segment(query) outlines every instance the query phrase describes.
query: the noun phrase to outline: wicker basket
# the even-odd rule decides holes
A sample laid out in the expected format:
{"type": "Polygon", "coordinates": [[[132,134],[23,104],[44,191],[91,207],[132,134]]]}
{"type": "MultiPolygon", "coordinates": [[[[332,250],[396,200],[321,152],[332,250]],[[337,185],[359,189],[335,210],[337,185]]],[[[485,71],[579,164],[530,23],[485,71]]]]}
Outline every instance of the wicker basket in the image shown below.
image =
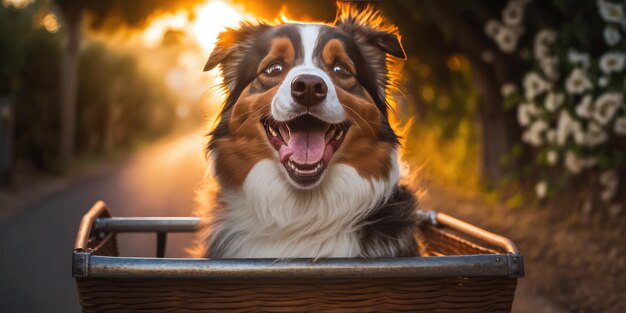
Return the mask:
{"type": "Polygon", "coordinates": [[[73,257],[72,269],[77,285],[83,312],[345,312],[510,312],[517,280],[524,275],[523,258],[511,241],[441,213],[427,212],[418,213],[429,220],[418,237],[424,257],[373,259],[298,259],[283,261],[268,259],[217,259],[163,258],[167,232],[194,232],[199,222],[197,218],[112,218],[104,203],[98,201],[83,218],[77,236],[73,257]],[[118,256],[116,234],[122,232],[157,232],[157,258],[131,258],[118,256]]]}

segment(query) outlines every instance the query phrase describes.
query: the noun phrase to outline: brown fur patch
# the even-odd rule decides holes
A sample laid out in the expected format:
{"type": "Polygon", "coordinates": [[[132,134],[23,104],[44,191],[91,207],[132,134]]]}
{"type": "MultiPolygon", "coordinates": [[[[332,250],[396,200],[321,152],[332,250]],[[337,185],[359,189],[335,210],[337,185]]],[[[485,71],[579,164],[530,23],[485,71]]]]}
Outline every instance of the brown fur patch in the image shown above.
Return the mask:
{"type": "MultiPolygon", "coordinates": [[[[283,62],[283,65],[291,66],[294,62],[295,56],[295,50],[289,38],[284,37],[281,37],[273,39],[272,44],[270,50],[268,54],[261,62],[258,67],[257,72],[261,73],[263,70],[273,62],[279,60],[283,62]]],[[[283,74],[284,73],[288,72],[289,68],[284,68],[283,74]]]]}
{"type": "Polygon", "coordinates": [[[266,78],[262,71],[274,61],[279,60],[286,66],[293,64],[295,55],[294,49],[289,39],[281,37],[274,39],[269,52],[259,67],[260,75],[255,79],[263,79],[265,85],[274,86],[262,93],[250,93],[251,84],[246,87],[234,106],[228,122],[230,130],[228,136],[214,140],[216,155],[216,173],[221,184],[226,186],[239,187],[243,184],[249,172],[255,164],[264,159],[270,159],[275,157],[275,152],[268,142],[265,131],[260,122],[261,117],[269,115],[271,110],[271,102],[280,84],[288,70],[284,69],[281,75],[266,78]]]}
{"type": "Polygon", "coordinates": [[[388,142],[379,140],[378,135],[380,133],[381,121],[382,116],[367,92],[365,98],[356,96],[337,87],[338,98],[346,111],[348,119],[352,125],[349,130],[345,140],[338,152],[337,158],[337,162],[347,164],[355,168],[360,175],[365,178],[388,179],[389,174],[391,167],[391,154],[395,144],[388,142]]]}
{"type": "Polygon", "coordinates": [[[340,40],[336,39],[330,39],[326,44],[322,52],[322,56],[323,60],[327,65],[331,66],[338,61],[345,63],[349,68],[350,72],[356,75],[356,69],[354,63],[348,55],[343,44],[340,40]]]}

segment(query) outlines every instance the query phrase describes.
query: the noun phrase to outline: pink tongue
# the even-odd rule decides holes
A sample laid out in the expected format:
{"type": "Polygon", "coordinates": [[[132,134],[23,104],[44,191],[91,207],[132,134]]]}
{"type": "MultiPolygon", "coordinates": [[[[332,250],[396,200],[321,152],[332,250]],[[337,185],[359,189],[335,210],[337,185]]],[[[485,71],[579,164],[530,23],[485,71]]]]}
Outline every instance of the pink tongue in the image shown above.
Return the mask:
{"type": "Polygon", "coordinates": [[[289,141],[286,145],[280,146],[279,153],[281,161],[285,161],[290,157],[296,162],[302,164],[314,164],[319,162],[323,158],[326,145],[323,129],[317,130],[295,130],[291,132],[289,141]]]}

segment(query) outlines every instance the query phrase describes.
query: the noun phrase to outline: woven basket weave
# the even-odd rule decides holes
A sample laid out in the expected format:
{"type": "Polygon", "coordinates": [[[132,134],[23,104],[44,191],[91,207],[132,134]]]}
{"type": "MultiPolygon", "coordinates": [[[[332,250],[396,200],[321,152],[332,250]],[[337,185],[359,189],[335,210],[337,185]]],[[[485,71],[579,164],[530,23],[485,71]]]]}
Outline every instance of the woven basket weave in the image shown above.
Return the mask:
{"type": "Polygon", "coordinates": [[[281,261],[257,259],[225,260],[193,259],[125,258],[118,256],[116,232],[154,231],[162,235],[169,231],[193,231],[198,221],[194,219],[177,220],[159,219],[112,219],[103,202],[98,202],[84,217],[79,230],[73,257],[73,274],[76,280],[83,312],[510,312],[517,279],[523,275],[523,260],[512,242],[442,214],[431,214],[432,222],[441,225],[426,224],[418,237],[421,248],[420,254],[428,257],[388,259],[329,259],[316,261],[304,259],[281,261]]]}

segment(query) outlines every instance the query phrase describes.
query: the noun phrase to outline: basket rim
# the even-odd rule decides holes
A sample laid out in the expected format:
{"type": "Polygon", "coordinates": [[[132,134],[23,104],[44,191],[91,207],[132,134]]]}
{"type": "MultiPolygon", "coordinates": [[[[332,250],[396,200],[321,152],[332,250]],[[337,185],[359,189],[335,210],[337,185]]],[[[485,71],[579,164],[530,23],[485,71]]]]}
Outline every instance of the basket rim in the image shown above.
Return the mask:
{"type": "Polygon", "coordinates": [[[522,254],[488,254],[453,256],[441,256],[367,259],[363,258],[331,258],[317,259],[303,258],[283,260],[271,259],[217,259],[195,258],[150,258],[98,256],[83,252],[74,251],[73,256],[73,277],[147,279],[182,279],[289,278],[433,278],[456,277],[499,277],[518,278],[524,275],[522,254]]]}
{"type": "Polygon", "coordinates": [[[422,278],[467,277],[501,277],[516,278],[524,276],[524,264],[522,255],[512,241],[442,213],[432,211],[416,213],[432,224],[446,226],[497,246],[508,253],[443,256],[409,257],[395,258],[325,258],[319,259],[301,258],[280,260],[274,259],[217,259],[195,258],[148,258],[104,256],[92,255],[88,245],[89,237],[94,233],[104,234],[122,232],[195,232],[201,221],[197,218],[189,217],[113,218],[104,202],[98,200],[81,220],[72,257],[72,276],[78,278],[142,278],[165,279],[211,279],[234,278],[422,278]]]}

